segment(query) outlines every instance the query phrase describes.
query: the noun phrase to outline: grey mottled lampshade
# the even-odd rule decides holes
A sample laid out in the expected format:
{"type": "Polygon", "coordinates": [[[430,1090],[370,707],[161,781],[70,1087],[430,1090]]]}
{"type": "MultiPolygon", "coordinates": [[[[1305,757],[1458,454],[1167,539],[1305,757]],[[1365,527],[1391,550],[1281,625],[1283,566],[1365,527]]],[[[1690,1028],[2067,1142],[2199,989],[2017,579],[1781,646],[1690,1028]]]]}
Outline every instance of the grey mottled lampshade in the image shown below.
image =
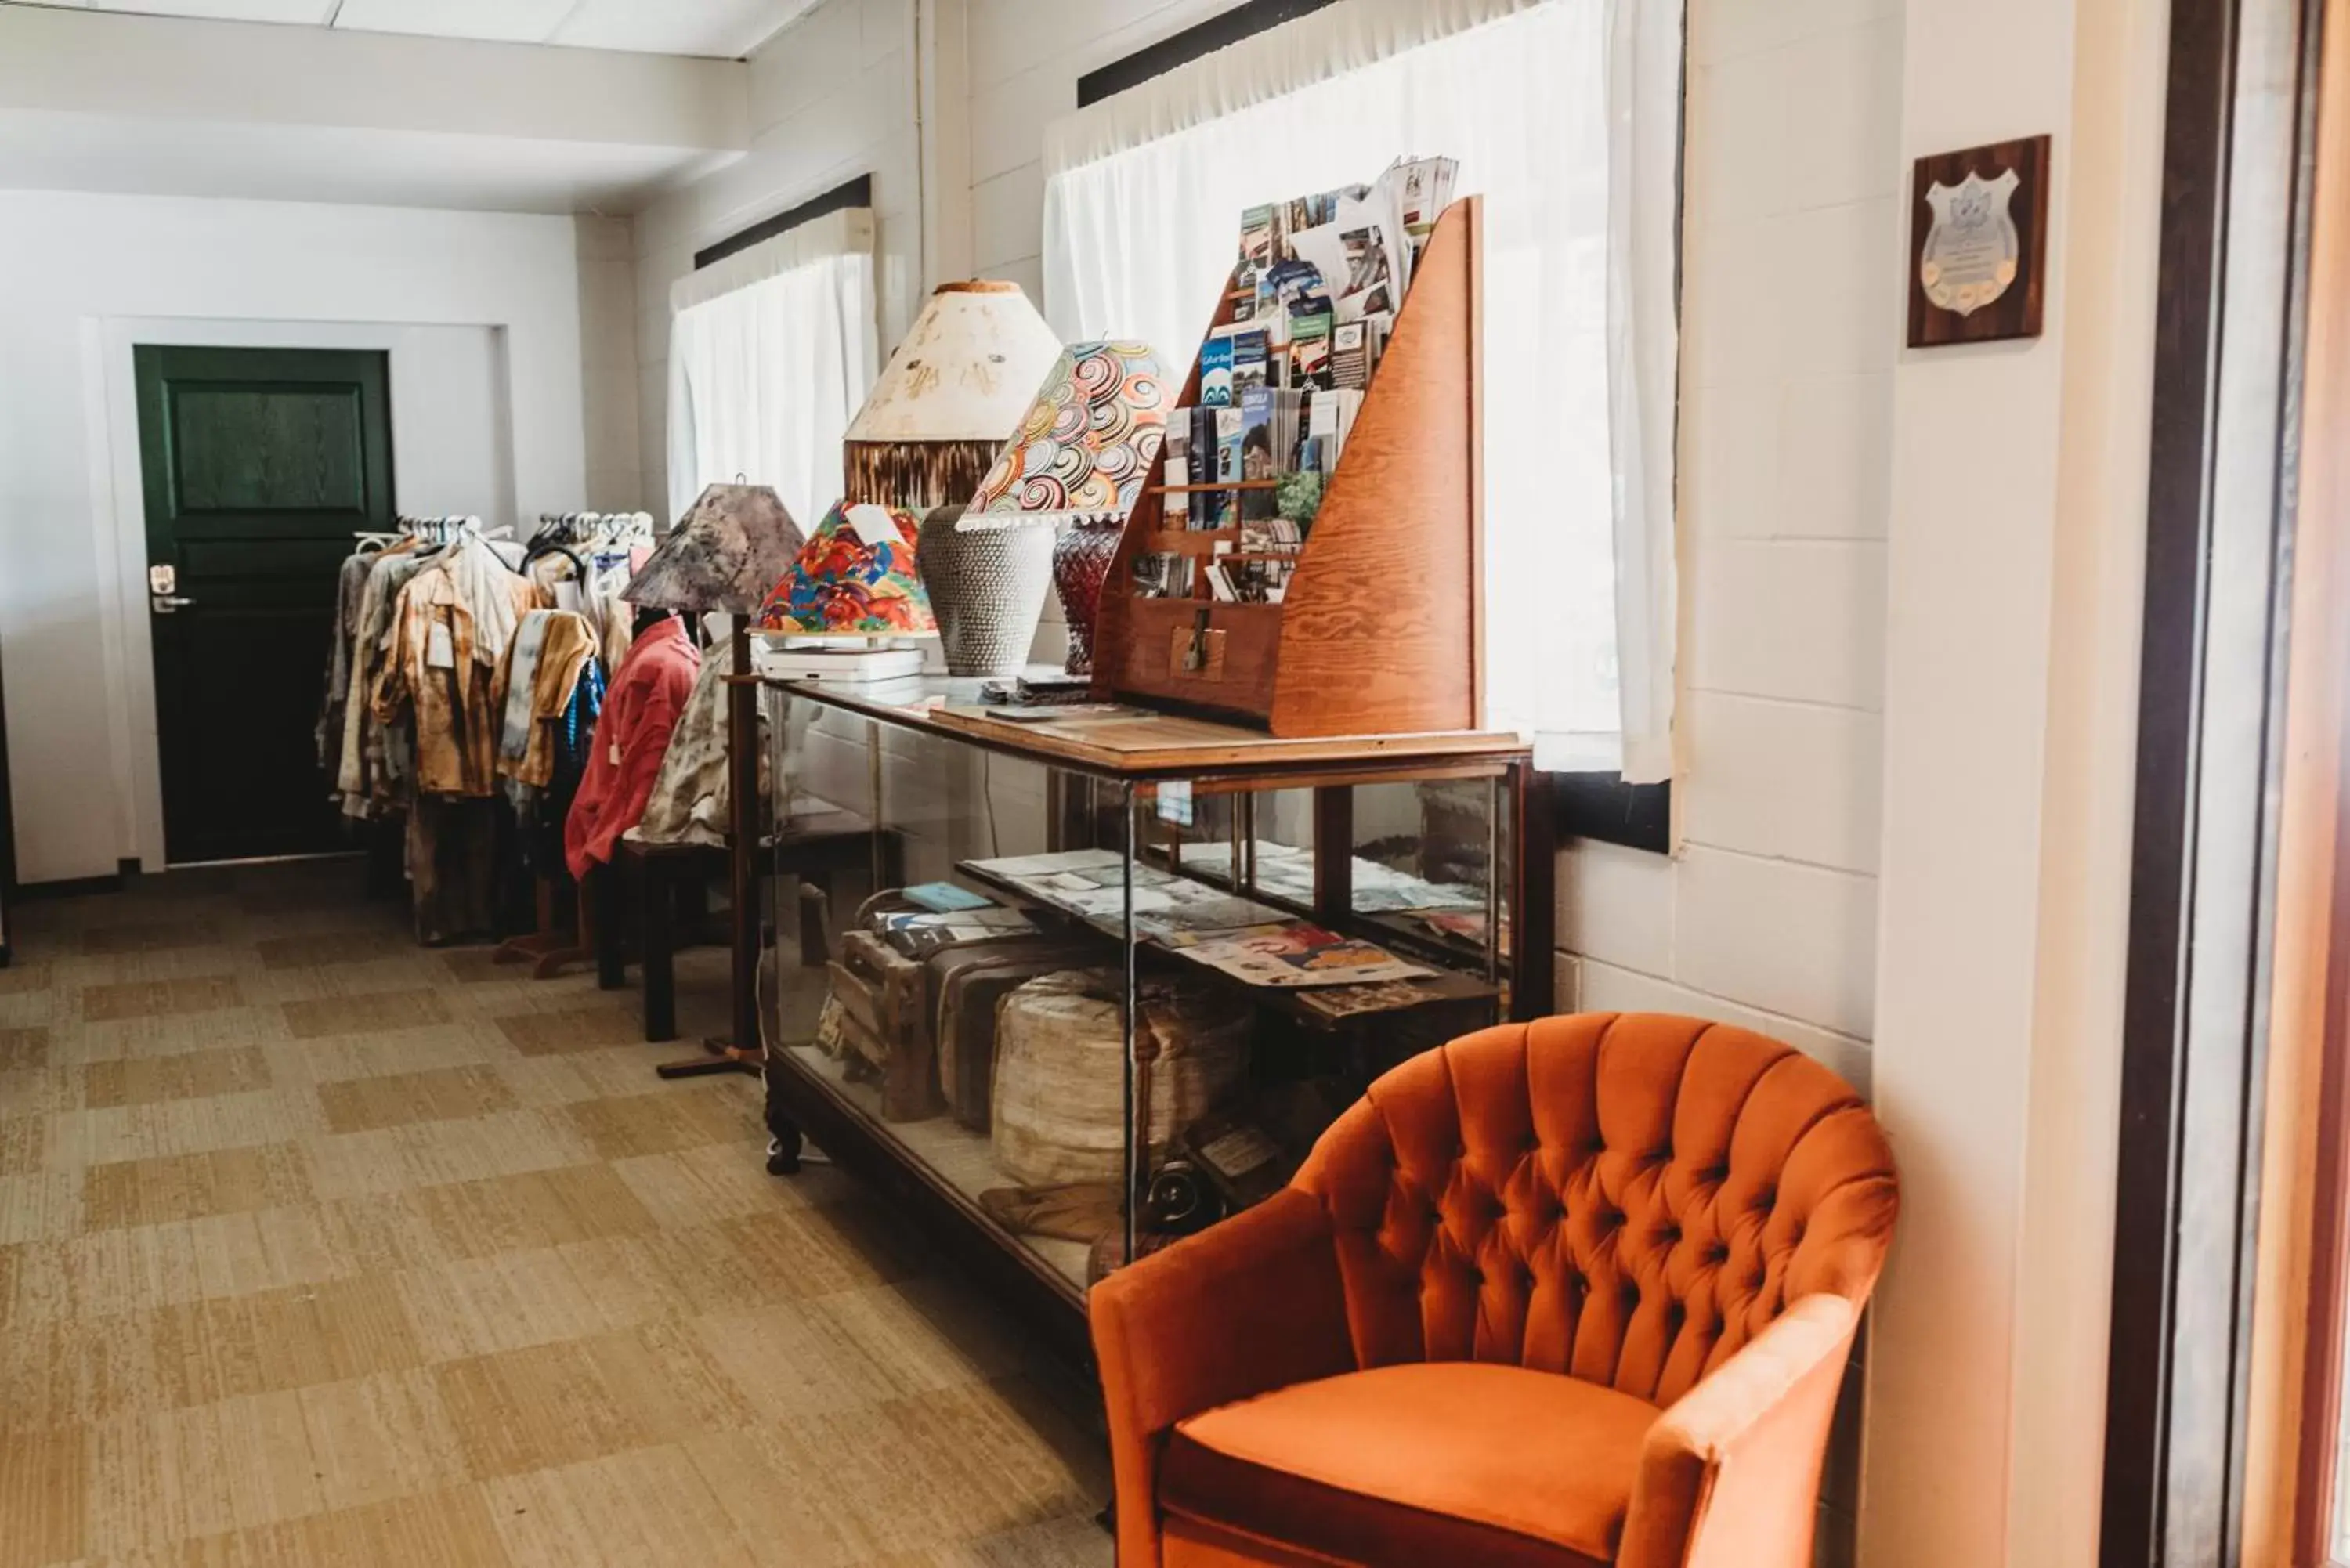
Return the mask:
{"type": "Polygon", "coordinates": [[[769,590],[790,573],[806,539],[775,490],[762,484],[710,484],[624,590],[621,597],[639,606],[692,613],[713,611],[745,616],[756,613],[769,590]]]}

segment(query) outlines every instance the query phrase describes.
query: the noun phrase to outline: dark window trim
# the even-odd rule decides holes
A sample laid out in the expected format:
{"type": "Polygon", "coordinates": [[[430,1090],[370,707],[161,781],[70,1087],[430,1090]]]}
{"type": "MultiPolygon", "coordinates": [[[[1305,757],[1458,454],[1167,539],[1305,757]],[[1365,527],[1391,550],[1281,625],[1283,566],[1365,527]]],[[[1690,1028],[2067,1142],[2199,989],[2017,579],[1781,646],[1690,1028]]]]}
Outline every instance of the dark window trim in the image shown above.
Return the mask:
{"type": "Polygon", "coordinates": [[[1157,78],[1216,51],[1326,7],[1335,0],[1249,0],[1245,3],[1080,77],[1077,83],[1077,104],[1081,109],[1157,78]]]}
{"type": "Polygon", "coordinates": [[[1671,782],[1645,784],[1627,784],[1617,774],[1577,773],[1535,774],[1557,837],[1596,840],[1662,855],[1670,854],[1671,782]]]}
{"type": "Polygon", "coordinates": [[[751,246],[837,210],[872,206],[872,177],[869,172],[857,176],[789,210],[762,220],[694,254],[694,265],[696,271],[751,246]]]}
{"type": "Polygon", "coordinates": [[[2241,1552],[2252,1274],[2257,1240],[2269,961],[2276,822],[2231,785],[2215,795],[2199,765],[2206,702],[2242,699],[2208,694],[2210,563],[2221,545],[2241,560],[2252,529],[2267,529],[2272,592],[2263,784],[2273,800],[2294,482],[2293,436],[2307,256],[2308,146],[2317,0],[2173,0],[2171,11],[2131,888],[2126,961],[2100,1560],[2108,1568],[2234,1563],[2241,1552]],[[2241,40],[2257,36],[2299,39],[2303,53],[2296,110],[2282,115],[2270,94],[2242,100],[2235,91],[2241,40]],[[2277,494],[2263,512],[2220,452],[2272,422],[2280,443],[2277,494]],[[2271,165],[2283,137],[2301,169],[2289,226],[2260,192],[2230,182],[2232,161],[2271,165]],[[2202,955],[2195,940],[2199,907],[2255,917],[2249,965],[2202,955]],[[2260,273],[2289,268],[2293,289],[2281,314],[2228,287],[2231,267],[2260,273]],[[2222,345],[2277,344],[2281,374],[2220,379],[2222,345]],[[2217,887],[2199,875],[2213,854],[2223,859],[2217,887]],[[2247,809],[2260,817],[2254,843],[2244,842],[2247,809]],[[2251,912],[2230,899],[2251,881],[2251,912]]]}

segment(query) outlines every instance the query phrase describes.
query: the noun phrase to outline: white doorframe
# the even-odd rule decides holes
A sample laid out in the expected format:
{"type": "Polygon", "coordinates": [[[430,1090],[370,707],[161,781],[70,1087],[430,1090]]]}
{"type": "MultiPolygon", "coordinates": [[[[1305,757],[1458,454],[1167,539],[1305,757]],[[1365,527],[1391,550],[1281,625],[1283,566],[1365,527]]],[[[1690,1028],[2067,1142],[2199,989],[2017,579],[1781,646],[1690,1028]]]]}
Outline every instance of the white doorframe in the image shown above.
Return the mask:
{"type": "MultiPolygon", "coordinates": [[[[515,490],[511,433],[512,387],[503,327],[477,323],[386,324],[127,317],[85,317],[83,335],[85,412],[90,430],[90,486],[97,514],[114,524],[93,530],[98,556],[101,636],[115,758],[111,781],[119,841],[132,845],[141,870],[157,872],[167,865],[150,617],[145,611],[146,531],[133,348],[144,345],[380,350],[390,355],[390,392],[396,493],[408,496],[400,459],[401,431],[428,431],[432,424],[423,402],[430,391],[412,372],[421,334],[456,329],[488,333],[496,379],[492,432],[494,473],[484,494],[463,506],[493,521],[515,522],[515,490]]],[[[459,506],[418,497],[426,507],[459,506]]],[[[314,651],[296,649],[288,657],[309,659],[314,651]]]]}

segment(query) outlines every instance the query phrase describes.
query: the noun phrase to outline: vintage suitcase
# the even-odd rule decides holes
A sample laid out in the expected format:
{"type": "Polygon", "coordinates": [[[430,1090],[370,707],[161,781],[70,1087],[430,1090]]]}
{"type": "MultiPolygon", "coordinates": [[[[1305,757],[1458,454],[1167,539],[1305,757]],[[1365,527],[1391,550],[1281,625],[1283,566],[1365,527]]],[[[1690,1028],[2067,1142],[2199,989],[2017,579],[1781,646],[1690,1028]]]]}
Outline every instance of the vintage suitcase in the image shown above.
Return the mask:
{"type": "Polygon", "coordinates": [[[871,930],[856,929],[844,936],[840,957],[830,964],[831,990],[842,1013],[843,1034],[852,1051],[879,1073],[882,1089],[882,1117],[890,1122],[920,1120],[940,1115],[944,1109],[934,1070],[923,963],[901,955],[871,930]]]}
{"type": "MultiPolygon", "coordinates": [[[[991,1143],[998,1163],[1014,1183],[1032,1186],[1122,1179],[1124,1159],[1125,1074],[1120,1008],[1121,977],[1106,971],[1064,971],[1024,982],[1004,998],[999,1009],[997,1068],[992,1096],[991,1143]]],[[[1141,985],[1137,1052],[1156,1056],[1137,1089],[1138,1103],[1146,1105],[1150,1146],[1164,1149],[1179,1130],[1226,1102],[1246,1075],[1253,1005],[1221,986],[1149,978],[1141,985]]]]}
{"type": "Polygon", "coordinates": [[[952,1116],[965,1126],[981,1132],[988,1131],[996,1049],[997,1009],[1003,996],[1026,981],[1079,963],[1091,945],[1050,936],[974,943],[939,953],[927,961],[940,1085],[952,1116]]]}

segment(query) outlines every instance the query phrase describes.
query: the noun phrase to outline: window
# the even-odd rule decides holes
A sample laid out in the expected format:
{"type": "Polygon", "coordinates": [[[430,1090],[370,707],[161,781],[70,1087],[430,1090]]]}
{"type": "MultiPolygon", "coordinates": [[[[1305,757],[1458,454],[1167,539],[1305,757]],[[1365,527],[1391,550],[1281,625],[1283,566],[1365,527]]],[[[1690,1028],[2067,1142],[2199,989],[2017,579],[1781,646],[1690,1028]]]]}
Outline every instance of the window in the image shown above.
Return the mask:
{"type": "Polygon", "coordinates": [[[1461,159],[1461,192],[1486,196],[1487,660],[1490,721],[1534,732],[1540,766],[1651,782],[1669,776],[1674,617],[1671,460],[1677,332],[1674,311],[1681,20],[1679,0],[1453,0],[1447,4],[1357,0],[1323,9],[1160,76],[1055,124],[1047,137],[1045,276],[1047,316],[1063,337],[1142,336],[1173,369],[1189,365],[1232,261],[1243,207],[1373,177],[1396,155],[1445,153],[1461,159]]]}
{"type": "Polygon", "coordinates": [[[707,265],[671,286],[669,429],[669,515],[681,516],[706,483],[741,478],[775,488],[796,520],[809,527],[842,492],[841,442],[878,373],[872,214],[861,208],[831,213],[707,265]]]}

